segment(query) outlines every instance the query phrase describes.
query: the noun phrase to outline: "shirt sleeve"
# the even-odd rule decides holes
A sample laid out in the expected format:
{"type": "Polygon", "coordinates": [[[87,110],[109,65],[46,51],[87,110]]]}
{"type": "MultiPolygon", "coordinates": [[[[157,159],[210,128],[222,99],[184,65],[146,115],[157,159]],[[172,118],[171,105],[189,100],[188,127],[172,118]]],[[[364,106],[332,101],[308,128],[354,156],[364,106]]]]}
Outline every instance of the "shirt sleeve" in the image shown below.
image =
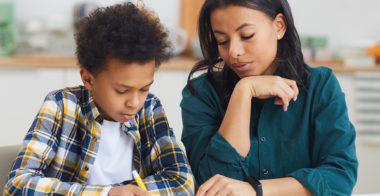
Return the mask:
{"type": "Polygon", "coordinates": [[[4,195],[45,195],[49,193],[64,195],[100,195],[104,187],[102,186],[92,186],[84,184],[71,182],[63,182],[56,178],[47,177],[47,173],[48,167],[55,167],[50,164],[56,155],[57,151],[58,140],[55,135],[61,131],[62,119],[61,111],[53,94],[49,94],[46,98],[23,142],[23,145],[13,164],[7,179],[6,185],[4,191],[4,195]]]}
{"type": "Polygon", "coordinates": [[[151,160],[154,173],[153,175],[148,175],[143,179],[151,195],[194,195],[194,182],[192,173],[185,154],[176,141],[173,131],[169,126],[164,110],[158,98],[155,99],[152,110],[152,126],[155,136],[155,143],[151,151],[151,160]]]}
{"type": "Polygon", "coordinates": [[[108,186],[104,187],[103,191],[102,191],[100,196],[108,196],[108,194],[110,190],[112,187],[113,186],[108,186]]]}
{"type": "Polygon", "coordinates": [[[302,183],[309,191],[315,195],[350,195],[356,182],[358,162],[356,157],[355,146],[355,130],[348,118],[347,109],[344,95],[336,78],[331,71],[327,74],[327,79],[322,79],[319,85],[324,86],[311,95],[315,98],[312,114],[313,121],[310,128],[313,133],[313,142],[311,152],[314,166],[311,168],[302,168],[287,175],[292,176],[302,183]]]}
{"type": "Polygon", "coordinates": [[[182,140],[185,146],[188,157],[195,176],[198,183],[201,184],[216,174],[220,174],[232,178],[242,180],[248,175],[249,161],[251,156],[251,152],[248,153],[247,157],[242,157],[218,131],[222,118],[218,112],[220,113],[220,105],[217,100],[219,99],[216,93],[212,93],[211,87],[197,88],[197,96],[192,94],[186,86],[182,93],[183,98],[181,103],[183,127],[182,140]],[[207,88],[208,92],[204,92],[207,88]]]}

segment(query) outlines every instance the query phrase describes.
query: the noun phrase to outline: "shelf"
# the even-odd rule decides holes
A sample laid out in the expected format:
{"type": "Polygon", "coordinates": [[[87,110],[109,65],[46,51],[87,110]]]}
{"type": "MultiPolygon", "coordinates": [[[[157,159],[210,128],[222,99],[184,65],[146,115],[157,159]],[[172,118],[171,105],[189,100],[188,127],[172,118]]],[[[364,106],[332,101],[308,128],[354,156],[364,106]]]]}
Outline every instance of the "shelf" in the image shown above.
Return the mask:
{"type": "MultiPolygon", "coordinates": [[[[74,69],[79,67],[77,61],[76,57],[70,56],[62,56],[40,55],[17,55],[10,57],[0,58],[0,67],[23,68],[67,68],[74,69]]],[[[324,66],[332,68],[336,73],[353,72],[380,72],[380,65],[371,68],[349,67],[345,67],[342,62],[334,61],[315,61],[307,63],[311,66],[324,66]]],[[[166,62],[163,63],[159,69],[162,70],[177,70],[190,71],[193,66],[197,61],[197,59],[185,56],[181,56],[179,57],[175,57],[166,62]]]]}

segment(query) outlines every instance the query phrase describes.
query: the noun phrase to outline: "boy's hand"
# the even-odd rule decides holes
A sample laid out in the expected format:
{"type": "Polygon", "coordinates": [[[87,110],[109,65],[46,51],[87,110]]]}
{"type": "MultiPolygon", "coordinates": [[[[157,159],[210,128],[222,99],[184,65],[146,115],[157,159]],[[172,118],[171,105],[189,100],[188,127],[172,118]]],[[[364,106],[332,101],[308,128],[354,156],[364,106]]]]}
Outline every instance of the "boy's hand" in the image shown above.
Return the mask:
{"type": "Polygon", "coordinates": [[[112,187],[109,192],[108,195],[109,196],[150,196],[150,193],[146,191],[135,185],[133,185],[129,184],[129,185],[120,186],[112,187]]]}

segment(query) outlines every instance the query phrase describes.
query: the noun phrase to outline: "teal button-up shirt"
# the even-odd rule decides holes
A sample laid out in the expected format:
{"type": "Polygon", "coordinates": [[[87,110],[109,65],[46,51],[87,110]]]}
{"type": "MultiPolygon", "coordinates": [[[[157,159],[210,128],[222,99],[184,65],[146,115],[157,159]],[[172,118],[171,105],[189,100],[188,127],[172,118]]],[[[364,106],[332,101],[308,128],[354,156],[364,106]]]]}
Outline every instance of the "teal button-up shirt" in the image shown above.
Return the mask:
{"type": "Polygon", "coordinates": [[[355,150],[355,130],[349,120],[344,94],[341,89],[339,84],[331,69],[323,67],[319,68],[311,68],[311,76],[308,91],[302,91],[295,102],[291,101],[287,112],[283,111],[282,106],[274,105],[274,98],[267,99],[261,109],[254,98],[251,111],[251,147],[247,157],[243,157],[217,132],[225,114],[217,92],[204,74],[192,80],[198,96],[193,96],[186,86],[183,91],[183,98],[181,103],[183,123],[183,133],[182,137],[193,172],[199,184],[201,184],[214,175],[219,174],[236,179],[245,180],[249,176],[253,176],[259,179],[269,179],[285,177],[294,177],[304,185],[313,195],[350,195],[356,182],[358,163],[355,150]]]}

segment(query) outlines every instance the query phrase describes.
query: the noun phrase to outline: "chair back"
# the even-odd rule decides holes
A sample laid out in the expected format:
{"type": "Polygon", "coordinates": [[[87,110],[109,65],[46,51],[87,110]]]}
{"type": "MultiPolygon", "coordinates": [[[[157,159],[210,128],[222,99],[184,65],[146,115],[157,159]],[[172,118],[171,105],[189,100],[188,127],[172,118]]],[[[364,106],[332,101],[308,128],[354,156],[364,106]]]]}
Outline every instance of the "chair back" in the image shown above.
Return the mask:
{"type": "Polygon", "coordinates": [[[11,146],[0,146],[0,188],[1,192],[0,195],[1,195],[4,189],[5,183],[6,180],[12,164],[15,159],[17,155],[17,153],[20,147],[19,145],[13,145],[11,146]]]}

